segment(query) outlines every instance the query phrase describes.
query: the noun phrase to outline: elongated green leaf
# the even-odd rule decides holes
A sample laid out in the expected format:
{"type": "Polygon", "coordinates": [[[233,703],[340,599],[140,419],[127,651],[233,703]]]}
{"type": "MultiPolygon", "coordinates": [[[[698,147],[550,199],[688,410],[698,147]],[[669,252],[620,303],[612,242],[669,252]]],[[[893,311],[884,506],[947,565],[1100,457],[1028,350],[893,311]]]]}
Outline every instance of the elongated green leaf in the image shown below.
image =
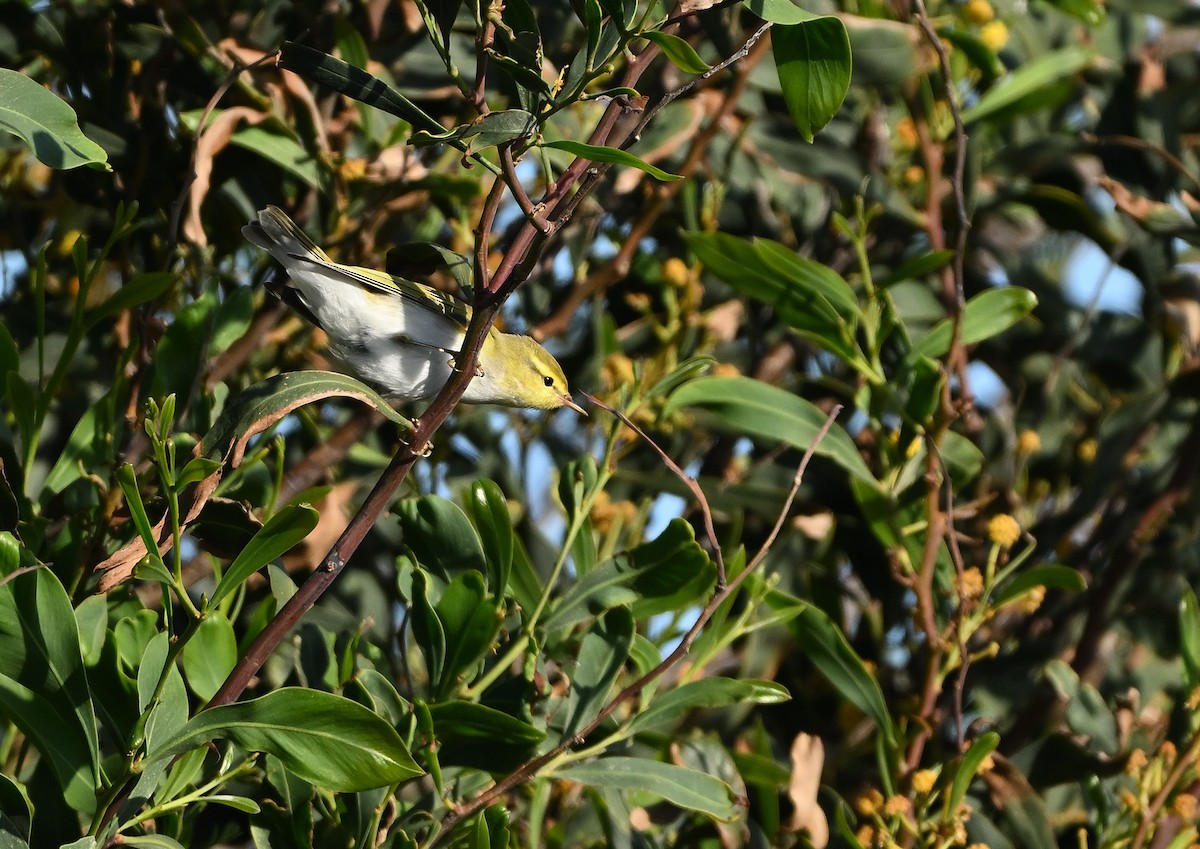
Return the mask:
{"type": "MultiPolygon", "coordinates": [[[[1037,306],[1037,297],[1031,291],[1018,287],[986,289],[968,301],[963,314],[960,331],[960,342],[964,345],[972,345],[998,335],[1013,326],[1032,311],[1037,306]]],[[[953,322],[948,318],[937,324],[926,336],[915,344],[907,357],[910,362],[921,356],[936,358],[943,356],[949,349],[953,335],[953,322]]]]}
{"type": "Polygon", "coordinates": [[[1003,604],[1022,595],[1035,587],[1039,586],[1071,592],[1083,592],[1087,587],[1086,581],[1078,570],[1060,565],[1046,565],[1033,567],[1021,572],[1003,585],[994,597],[997,605],[1003,604]]]}
{"type": "Polygon", "coordinates": [[[145,272],[134,276],[95,309],[89,310],[86,323],[87,328],[94,327],[126,310],[149,303],[163,295],[178,278],[174,272],[145,272]]]}
{"type": "Polygon", "coordinates": [[[306,537],[315,528],[319,518],[319,512],[307,504],[292,504],[286,506],[268,520],[238,555],[223,575],[210,600],[210,607],[214,607],[257,571],[285,553],[306,537]]]}
{"type": "Polygon", "coordinates": [[[1095,52],[1087,48],[1072,46],[1044,54],[1033,60],[1022,64],[981,96],[974,105],[963,111],[962,120],[968,124],[984,119],[1049,86],[1053,83],[1076,74],[1092,60],[1095,52]]]}
{"type": "Polygon", "coordinates": [[[949,798],[945,810],[950,813],[957,810],[984,759],[997,748],[1000,738],[996,732],[990,731],[975,739],[962,757],[955,773],[949,798]]]}
{"type": "Polygon", "coordinates": [[[816,133],[832,119],[844,100],[849,88],[852,63],[849,36],[843,21],[829,15],[790,25],[776,24],[772,29],[772,48],[783,94],[790,115],[806,141],[812,142],[816,133]]]}
{"type": "Polygon", "coordinates": [[[612,686],[629,656],[634,630],[633,618],[627,608],[614,608],[596,621],[583,640],[578,653],[578,661],[572,681],[569,716],[563,730],[563,740],[574,736],[592,720],[607,701],[612,686]]]}
{"type": "MultiPolygon", "coordinates": [[[[665,406],[664,416],[685,407],[699,407],[712,415],[719,427],[728,431],[777,440],[802,450],[812,445],[825,421],[827,415],[810,402],[781,389],[751,378],[739,377],[700,377],[684,385],[669,398],[665,406]]],[[[816,453],[829,458],[860,480],[878,485],[849,436],[835,423],[816,448],[816,453]]]]}
{"type": "Polygon", "coordinates": [[[286,40],[281,47],[280,66],[316,83],[327,87],[401,118],[417,128],[441,133],[443,126],[397,90],[363,70],[315,49],[286,40]]]}
{"type": "MultiPolygon", "coordinates": [[[[406,543],[421,565],[447,582],[464,572],[487,573],[487,561],[479,535],[461,508],[447,499],[431,495],[403,501],[396,507],[396,515],[400,522],[406,543]]],[[[503,589],[491,588],[499,594],[503,589]]]]}
{"type": "Polygon", "coordinates": [[[437,758],[443,766],[463,766],[492,772],[509,771],[533,756],[537,747],[545,738],[545,734],[533,726],[513,716],[482,704],[460,701],[428,705],[438,740],[437,758]]]}
{"type": "Polygon", "coordinates": [[[681,70],[690,74],[702,74],[710,70],[710,66],[703,60],[689,42],[678,36],[660,31],[650,31],[641,35],[658,46],[666,57],[681,70]]]}
{"type": "Polygon", "coordinates": [[[472,121],[441,132],[419,131],[411,138],[411,143],[417,146],[454,142],[463,142],[473,151],[496,146],[528,137],[537,125],[532,114],[520,108],[491,112],[472,121]]]}
{"type": "Polygon", "coordinates": [[[746,5],[749,10],[764,20],[783,25],[793,25],[815,20],[820,16],[802,9],[789,0],[747,0],[746,5]]]}
{"type": "Polygon", "coordinates": [[[254,700],[209,709],[192,718],[179,732],[146,757],[150,762],[197,748],[214,739],[230,739],[246,750],[266,752],[279,758],[292,773],[317,785],[344,792],[355,792],[399,783],[422,774],[394,729],[376,714],[351,700],[325,692],[288,687],[254,700]]]}
{"type": "Polygon", "coordinates": [[[1192,587],[1185,587],[1181,595],[1179,606],[1180,649],[1190,690],[1200,685],[1200,604],[1192,587]]]}
{"type": "Polygon", "coordinates": [[[545,141],[545,147],[561,150],[590,161],[617,164],[637,168],[664,182],[670,182],[683,179],[681,176],[672,174],[662,170],[623,150],[616,148],[593,145],[571,140],[545,141]]]}
{"type": "Polygon", "coordinates": [[[74,110],[66,103],[29,77],[10,69],[0,68],[0,128],[21,137],[42,163],[55,169],[70,169],[83,165],[102,170],[111,171],[105,150],[83,134],[79,127],[74,110]]]}
{"type": "Polygon", "coordinates": [[[790,695],[784,687],[773,682],[748,679],[740,680],[725,678],[708,678],[690,682],[669,691],[656,699],[646,708],[638,712],[629,723],[628,730],[635,733],[668,725],[684,713],[692,709],[722,707],[747,701],[759,704],[777,704],[791,699],[790,695]]]}
{"type": "MultiPolygon", "coordinates": [[[[798,641],[800,650],[811,660],[840,694],[874,720],[883,738],[894,748],[897,739],[895,727],[878,683],[836,625],[821,609],[811,605],[805,605],[789,624],[798,641]]],[[[769,596],[768,603],[775,604],[769,596]]]]}
{"type": "Polygon", "coordinates": [[[492,480],[477,480],[471,484],[469,504],[476,529],[487,561],[490,589],[497,598],[503,598],[506,593],[514,556],[514,550],[517,544],[507,502],[500,487],[492,480]]]}
{"type": "Polygon", "coordinates": [[[1091,27],[1097,27],[1104,23],[1106,19],[1105,5],[1099,0],[1049,0],[1050,4],[1061,11],[1076,18],[1091,27]]]}
{"type": "Polygon", "coordinates": [[[411,431],[412,423],[398,414],[382,396],[360,381],[343,374],[320,371],[285,372],[268,378],[241,392],[227,404],[219,418],[201,442],[201,454],[216,459],[228,459],[233,466],[239,465],[250,439],[273,425],[298,407],[331,397],[341,396],[354,398],[370,405],[390,420],[411,431]]]}
{"type": "Polygon", "coordinates": [[[19,575],[0,586],[0,690],[0,712],[22,729],[49,761],[73,804],[90,811],[95,805],[94,791],[99,777],[98,735],[74,611],[64,588],[52,571],[43,568],[19,575]]]}
{"type": "Polygon", "coordinates": [[[636,619],[707,597],[716,577],[715,566],[695,540],[693,527],[684,520],[675,518],[655,540],[637,546],[626,554],[611,559],[590,570],[559,599],[544,622],[544,627],[551,632],[563,631],[604,611],[623,605],[631,605],[636,619]]]}
{"type": "Polygon", "coordinates": [[[634,792],[655,798],[664,799],[679,807],[700,812],[719,821],[730,822],[738,816],[740,807],[735,803],[730,787],[718,778],[699,771],[642,758],[624,757],[606,757],[593,762],[572,767],[559,773],[559,777],[591,786],[625,792],[634,792]]]}
{"type": "Polygon", "coordinates": [[[448,697],[462,682],[461,676],[468,671],[488,653],[503,621],[503,615],[486,593],[483,576],[477,572],[467,572],[460,575],[446,587],[436,605],[436,612],[446,638],[446,655],[440,680],[435,682],[434,693],[438,700],[448,697]]]}

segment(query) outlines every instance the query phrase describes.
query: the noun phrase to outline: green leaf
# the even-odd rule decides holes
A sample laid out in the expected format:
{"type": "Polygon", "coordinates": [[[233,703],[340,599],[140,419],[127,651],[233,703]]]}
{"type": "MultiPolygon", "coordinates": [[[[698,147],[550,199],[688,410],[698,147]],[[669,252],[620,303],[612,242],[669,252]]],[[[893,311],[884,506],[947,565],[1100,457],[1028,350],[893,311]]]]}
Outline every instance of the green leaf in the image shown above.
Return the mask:
{"type": "Polygon", "coordinates": [[[516,539],[506,499],[501,489],[494,481],[483,479],[472,482],[468,503],[487,563],[490,588],[497,598],[503,598],[507,591],[516,545],[516,539]]]}
{"type": "Polygon", "coordinates": [[[18,726],[49,762],[69,803],[82,811],[92,811],[96,802],[94,792],[99,785],[98,735],[92,697],[82,656],[76,617],[65,589],[51,570],[40,568],[17,576],[0,586],[0,712],[18,726]]]}
{"type": "MultiPolygon", "coordinates": [[[[897,737],[892,718],[878,683],[837,626],[819,607],[805,604],[788,624],[796,637],[801,651],[811,660],[840,694],[874,720],[887,746],[895,750],[897,737]]],[[[768,604],[791,603],[796,600],[779,592],[768,597],[768,604]]]]}
{"type": "Polygon", "coordinates": [[[306,504],[289,504],[270,518],[236,557],[222,576],[209,603],[209,608],[214,608],[253,574],[288,551],[306,537],[317,525],[320,515],[317,510],[306,504]]]}
{"type": "Polygon", "coordinates": [[[468,671],[490,652],[494,640],[503,621],[503,615],[489,598],[485,590],[483,576],[477,572],[467,572],[460,575],[445,588],[435,607],[446,641],[446,654],[440,679],[434,683],[433,691],[437,700],[448,698],[462,682],[462,674],[468,671]]]}
{"type": "MultiPolygon", "coordinates": [[[[406,500],[396,506],[396,514],[401,526],[405,542],[421,565],[447,582],[466,572],[487,573],[487,561],[479,535],[461,508],[447,499],[437,496],[430,495],[406,500]]],[[[499,595],[504,588],[494,588],[499,595]]]]}
{"type": "Polygon", "coordinates": [[[227,403],[217,421],[201,441],[201,455],[214,459],[227,459],[234,468],[240,463],[250,439],[273,425],[300,406],[336,396],[355,398],[371,406],[390,420],[409,430],[413,429],[410,421],[399,415],[383,397],[365,384],[347,375],[321,371],[286,372],[268,378],[241,392],[227,403]]]}
{"type": "Polygon", "coordinates": [[[150,761],[166,758],[201,746],[214,739],[229,739],[246,750],[266,752],[279,758],[292,773],[311,783],[337,791],[354,792],[400,783],[423,774],[393,728],[376,714],[349,699],[320,691],[286,687],[257,699],[208,709],[191,719],[179,732],[146,757],[150,761]]]}
{"type": "Polygon", "coordinates": [[[1184,587],[1179,606],[1180,649],[1187,678],[1189,691],[1200,685],[1200,606],[1195,593],[1190,587],[1184,587]]]}
{"type": "Polygon", "coordinates": [[[906,280],[921,279],[946,265],[955,256],[955,251],[951,249],[943,249],[918,256],[904,262],[890,274],[879,286],[886,288],[906,280]]]}
{"type": "Polygon", "coordinates": [[[730,822],[738,817],[741,810],[727,784],[714,776],[694,770],[642,758],[624,757],[605,757],[591,763],[574,766],[558,773],[558,777],[591,786],[625,792],[634,792],[665,800],[679,807],[699,812],[719,821],[730,822]]]}
{"type": "MultiPolygon", "coordinates": [[[[718,426],[728,431],[776,440],[805,451],[813,443],[827,417],[825,413],[808,401],[782,389],[748,377],[702,377],[685,384],[668,399],[662,415],[667,416],[684,407],[700,407],[713,416],[718,426]]],[[[841,427],[834,424],[815,450],[817,454],[831,459],[861,481],[878,485],[853,442],[841,427]]]]}
{"type": "Polygon", "coordinates": [[[1064,78],[1073,76],[1090,63],[1095,54],[1093,50],[1082,47],[1072,46],[1044,54],[1033,60],[1024,63],[984,93],[974,105],[963,111],[962,120],[968,124],[987,118],[1064,78]]]}
{"type": "Polygon", "coordinates": [[[661,181],[670,182],[683,179],[682,176],[672,174],[662,170],[623,150],[611,147],[592,145],[572,140],[544,141],[543,146],[564,151],[576,156],[590,161],[622,165],[636,168],[647,173],[661,181]]]}
{"type": "Polygon", "coordinates": [[[315,49],[286,40],[282,45],[279,65],[313,82],[327,87],[401,118],[417,128],[435,132],[443,131],[443,126],[397,90],[363,70],[315,49]]]}
{"type": "Polygon", "coordinates": [[[772,29],[771,39],[773,53],[785,102],[793,121],[806,141],[812,142],[816,132],[826,125],[834,116],[844,100],[849,88],[852,66],[850,42],[846,27],[840,19],[828,15],[790,25],[776,24],[772,29]]]}
{"type": "Polygon", "coordinates": [[[1105,5],[1099,0],[1049,0],[1050,4],[1060,11],[1073,17],[1092,27],[1097,27],[1103,24],[1106,19],[1105,5]]]}
{"type": "Polygon", "coordinates": [[[590,570],[559,598],[544,621],[544,628],[551,633],[561,632],[603,611],[623,605],[632,605],[635,619],[674,609],[707,596],[716,580],[716,567],[695,540],[693,527],[685,520],[677,518],[671,521],[657,539],[635,547],[626,554],[613,558],[590,570]]]}
{"type": "Polygon", "coordinates": [[[668,59],[681,70],[686,73],[696,75],[705,73],[712,68],[699,55],[689,42],[678,36],[660,31],[649,31],[641,34],[643,38],[657,45],[668,59]]]}
{"type": "Polygon", "coordinates": [[[528,723],[486,705],[460,701],[428,705],[438,741],[438,759],[444,766],[461,766],[493,772],[509,772],[534,755],[537,747],[546,738],[544,733],[528,723]]]}
{"type": "Polygon", "coordinates": [[[816,19],[820,16],[796,6],[791,0],[747,0],[746,7],[761,19],[777,24],[792,25],[808,22],[816,19]]]}
{"type": "Polygon", "coordinates": [[[196,632],[184,647],[182,654],[183,669],[190,687],[202,701],[207,702],[218,690],[236,664],[238,657],[237,640],[232,623],[221,611],[210,609],[200,623],[196,632]]]}
{"type": "Polygon", "coordinates": [[[69,105],[29,77],[10,69],[0,68],[0,128],[18,136],[25,142],[43,164],[56,169],[70,169],[85,165],[100,170],[111,171],[105,150],[83,134],[79,127],[76,114],[69,105]]]}
{"type": "MultiPolygon", "coordinates": [[[[999,606],[1019,597],[1036,587],[1044,587],[1072,592],[1081,592],[1087,589],[1086,579],[1078,570],[1063,565],[1044,565],[1033,567],[1023,571],[1004,584],[994,597],[994,605],[999,606]]],[[[1200,638],[1200,630],[1196,633],[1200,638]]],[[[1196,645],[1200,649],[1200,641],[1196,645]]]]}
{"type": "Polygon", "coordinates": [[[616,608],[609,611],[596,621],[584,637],[577,656],[577,662],[571,684],[569,715],[563,729],[562,739],[570,739],[579,733],[599,712],[606,703],[613,684],[629,656],[634,632],[634,620],[627,608],[616,608]]]}
{"type": "Polygon", "coordinates": [[[529,137],[534,131],[536,122],[532,114],[520,108],[491,112],[468,123],[459,125],[451,129],[438,132],[422,130],[413,135],[411,143],[416,146],[424,146],[454,142],[460,142],[473,151],[504,144],[529,137]]]}
{"type": "MultiPolygon", "coordinates": [[[[984,290],[966,302],[960,328],[960,344],[972,345],[998,335],[1016,324],[1037,306],[1037,297],[1032,291],[1018,287],[1004,287],[984,290]]],[[[953,335],[953,320],[944,318],[925,337],[915,343],[907,358],[910,363],[920,356],[935,358],[943,356],[949,349],[953,335]]]]}
{"type": "Polygon", "coordinates": [[[179,277],[174,272],[143,272],[132,277],[122,285],[119,289],[96,308],[88,311],[86,327],[90,329],[127,310],[144,305],[161,297],[179,277]]]}
{"type": "Polygon", "coordinates": [[[748,679],[706,678],[700,680],[688,682],[665,693],[633,716],[626,729],[631,734],[665,726],[673,722],[684,713],[693,709],[723,707],[744,702],[759,704],[778,704],[789,700],[791,696],[785,688],[773,682],[748,679]]]}
{"type": "Polygon", "coordinates": [[[951,792],[944,810],[948,812],[956,812],[984,759],[997,748],[1000,738],[996,732],[990,730],[975,739],[960,760],[952,784],[951,792]]]}

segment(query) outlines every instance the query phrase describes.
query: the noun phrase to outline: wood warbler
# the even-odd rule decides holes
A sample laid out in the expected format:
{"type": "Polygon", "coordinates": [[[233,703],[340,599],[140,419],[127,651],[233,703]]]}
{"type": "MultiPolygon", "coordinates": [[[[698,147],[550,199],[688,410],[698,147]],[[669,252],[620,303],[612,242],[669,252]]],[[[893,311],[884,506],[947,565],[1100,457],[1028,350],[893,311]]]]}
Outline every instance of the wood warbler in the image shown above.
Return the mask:
{"type": "MultiPolygon", "coordinates": [[[[267,251],[286,268],[290,280],[272,287],[274,293],[328,335],[330,351],[364,379],[396,399],[419,400],[432,398],[450,377],[471,316],[471,307],[449,295],[427,286],[372,269],[334,263],[287,215],[272,205],[258,212],[258,219],[242,228],[247,240],[267,251]]],[[[463,394],[463,401],[540,409],[567,407],[585,413],[571,398],[562,368],[552,355],[531,337],[490,329],[480,352],[478,371],[463,394]]]]}

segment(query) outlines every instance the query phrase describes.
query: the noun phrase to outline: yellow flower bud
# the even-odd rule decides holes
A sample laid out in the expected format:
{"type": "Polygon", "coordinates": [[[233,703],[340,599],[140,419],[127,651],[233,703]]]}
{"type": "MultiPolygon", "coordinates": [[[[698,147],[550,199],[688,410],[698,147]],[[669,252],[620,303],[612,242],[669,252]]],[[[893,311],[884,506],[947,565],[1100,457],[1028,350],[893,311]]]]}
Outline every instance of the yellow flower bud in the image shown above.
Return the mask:
{"type": "Polygon", "coordinates": [[[672,288],[681,289],[687,286],[691,279],[691,271],[683,260],[677,257],[671,257],[664,262],[661,272],[663,282],[672,288]]]}
{"type": "Polygon", "coordinates": [[[870,788],[862,793],[854,800],[853,805],[855,809],[860,815],[865,817],[874,815],[880,812],[884,804],[884,798],[881,792],[875,788],[870,788]]]}
{"type": "Polygon", "coordinates": [[[1011,548],[1021,538],[1021,529],[1015,518],[1007,514],[998,514],[988,522],[987,531],[988,538],[991,542],[1004,548],[1011,548]]]}
{"type": "Polygon", "coordinates": [[[921,794],[927,794],[932,790],[936,783],[938,777],[936,771],[929,769],[922,769],[914,773],[912,777],[912,787],[915,792],[921,794]]]}
{"type": "Polygon", "coordinates": [[[985,24],[992,20],[995,16],[995,11],[991,4],[988,0],[969,0],[963,8],[964,15],[969,22],[976,24],[985,24]]]}
{"type": "Polygon", "coordinates": [[[978,567],[969,567],[963,571],[962,577],[958,580],[960,597],[964,600],[976,600],[982,595],[984,588],[984,579],[982,573],[978,567]]]}
{"type": "Polygon", "coordinates": [[[1037,432],[1031,429],[1027,429],[1020,432],[1017,438],[1017,443],[1016,447],[1018,455],[1029,456],[1040,450],[1041,446],[1040,438],[1037,432]]]}
{"type": "Polygon", "coordinates": [[[1008,41],[1009,35],[1007,27],[1003,21],[995,20],[984,25],[981,29],[979,35],[981,41],[990,49],[994,51],[998,51],[1004,47],[1008,41]]]}
{"type": "Polygon", "coordinates": [[[1098,449],[1098,441],[1092,437],[1081,441],[1077,447],[1077,455],[1079,459],[1085,463],[1090,463],[1094,461],[1096,457],[1098,449]]]}

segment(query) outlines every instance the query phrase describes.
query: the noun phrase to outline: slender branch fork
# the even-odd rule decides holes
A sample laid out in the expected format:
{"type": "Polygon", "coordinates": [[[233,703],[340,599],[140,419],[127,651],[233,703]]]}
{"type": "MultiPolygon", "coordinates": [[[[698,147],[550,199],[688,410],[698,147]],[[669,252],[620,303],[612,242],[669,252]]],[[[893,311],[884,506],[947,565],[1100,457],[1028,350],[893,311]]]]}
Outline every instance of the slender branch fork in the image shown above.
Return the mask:
{"type": "MultiPolygon", "coordinates": [[[[692,645],[717,610],[731,598],[745,580],[761,565],[787,519],[810,461],[842,410],[838,404],[832,409],[799,463],[791,487],[773,527],[764,543],[742,571],[728,580],[720,580],[716,590],[674,650],[656,666],[618,692],[592,720],[571,737],[562,741],[550,750],[526,763],[469,802],[453,810],[442,819],[439,832],[426,844],[432,846],[459,823],[486,807],[510,790],[532,779],[544,767],[581,742],[624,704],[638,695],[646,686],[662,677],[687,655],[692,645]]],[[[613,415],[650,446],[693,495],[703,515],[706,535],[718,564],[722,564],[720,542],[716,539],[710,504],[697,482],[683,471],[656,442],[622,412],[589,395],[589,401],[613,415]]]]}

